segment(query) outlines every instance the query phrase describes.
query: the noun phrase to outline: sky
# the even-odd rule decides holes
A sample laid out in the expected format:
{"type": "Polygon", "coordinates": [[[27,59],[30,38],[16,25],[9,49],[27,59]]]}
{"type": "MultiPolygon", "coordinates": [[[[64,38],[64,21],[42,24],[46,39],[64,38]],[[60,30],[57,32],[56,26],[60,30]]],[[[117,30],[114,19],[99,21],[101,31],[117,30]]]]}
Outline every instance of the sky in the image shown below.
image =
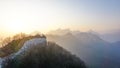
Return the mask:
{"type": "Polygon", "coordinates": [[[68,28],[72,30],[77,30],[84,31],[93,30],[97,32],[104,32],[112,30],[119,30],[120,28],[120,0],[0,0],[0,30],[1,34],[7,34],[5,35],[21,32],[29,33],[35,31],[39,31],[45,33],[51,30],[54,30],[60,28],[64,29],[68,28]]]}

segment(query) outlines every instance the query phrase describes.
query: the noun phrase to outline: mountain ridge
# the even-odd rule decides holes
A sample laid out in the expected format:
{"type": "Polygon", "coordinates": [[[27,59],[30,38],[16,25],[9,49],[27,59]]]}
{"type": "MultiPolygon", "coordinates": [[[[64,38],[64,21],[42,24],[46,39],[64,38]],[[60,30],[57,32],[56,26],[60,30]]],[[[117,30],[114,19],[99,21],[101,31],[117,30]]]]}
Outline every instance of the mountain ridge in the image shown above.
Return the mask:
{"type": "MultiPolygon", "coordinates": [[[[11,52],[11,54],[9,54],[5,57],[2,58],[1,61],[2,59],[1,63],[2,67],[1,68],[27,68],[25,67],[34,68],[41,68],[39,67],[46,68],[67,68],[65,67],[72,68],[86,68],[85,63],[80,59],[66,50],[55,43],[49,42],[47,41],[45,36],[41,36],[43,37],[36,35],[38,36],[33,37],[33,35],[31,39],[31,36],[29,39],[25,40],[25,42],[21,48],[19,48],[17,52],[11,52]]],[[[10,45],[8,46],[13,46],[11,45],[7,44],[7,46],[10,45]]],[[[9,42],[12,43],[12,42],[13,41],[9,42]]],[[[26,38],[28,38],[27,36],[26,38]]],[[[22,38],[21,40],[23,40],[22,38]]],[[[19,41],[18,43],[20,43],[19,41]]]]}

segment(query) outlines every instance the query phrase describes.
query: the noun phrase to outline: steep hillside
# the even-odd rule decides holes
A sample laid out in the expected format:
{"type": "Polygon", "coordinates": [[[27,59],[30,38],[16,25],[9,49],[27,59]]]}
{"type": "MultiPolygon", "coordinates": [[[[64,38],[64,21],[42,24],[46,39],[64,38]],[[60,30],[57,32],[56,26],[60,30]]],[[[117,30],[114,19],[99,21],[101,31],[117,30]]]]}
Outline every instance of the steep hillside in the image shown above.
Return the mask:
{"type": "Polygon", "coordinates": [[[48,42],[44,43],[44,42],[41,42],[42,41],[41,39],[40,41],[39,39],[41,38],[37,39],[36,38],[37,41],[38,39],[41,43],[37,43],[36,41],[33,43],[30,42],[34,40],[36,39],[34,39],[29,40],[26,42],[25,43],[23,47],[28,47],[23,49],[25,49],[26,50],[22,50],[23,48],[22,48],[17,52],[9,56],[4,59],[2,64],[2,68],[86,68],[86,67],[83,61],[82,61],[77,57],[74,55],[72,55],[72,54],[61,47],[54,43],[48,42]],[[32,44],[28,44],[28,42],[30,43],[32,44]]]}
{"type": "MultiPolygon", "coordinates": [[[[21,43],[21,47],[19,49],[15,50],[12,51],[14,52],[12,52],[3,58],[1,59],[2,61],[2,65],[1,63],[2,67],[0,68],[86,68],[86,67],[83,61],[82,61],[77,57],[64,49],[58,45],[54,43],[50,42],[47,42],[46,37],[42,37],[38,36],[40,37],[36,36],[38,37],[33,37],[26,40],[23,44],[23,46],[21,43]]],[[[15,49],[18,46],[17,43],[15,49]]],[[[14,41],[10,42],[12,44],[13,42],[14,41]]],[[[4,49],[6,47],[5,45],[4,49]]],[[[11,50],[11,48],[8,49],[11,50]]],[[[16,42],[19,43],[21,42],[16,42]]],[[[11,46],[13,45],[8,45],[11,46]]],[[[6,53],[8,52],[3,52],[6,53]]],[[[28,38],[27,36],[26,38],[28,38]]],[[[15,41],[17,41],[16,39],[15,41]]]]}

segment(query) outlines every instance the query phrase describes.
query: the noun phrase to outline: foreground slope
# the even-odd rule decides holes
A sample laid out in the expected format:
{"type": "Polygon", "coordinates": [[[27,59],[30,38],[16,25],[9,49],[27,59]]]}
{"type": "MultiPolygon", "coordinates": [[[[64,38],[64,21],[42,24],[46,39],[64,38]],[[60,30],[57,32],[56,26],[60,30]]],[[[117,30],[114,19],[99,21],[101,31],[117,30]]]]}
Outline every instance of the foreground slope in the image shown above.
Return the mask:
{"type": "Polygon", "coordinates": [[[84,62],[79,59],[79,58],[74,55],[73,55],[69,52],[64,49],[56,44],[51,42],[47,42],[46,39],[47,38],[33,38],[28,40],[27,40],[20,49],[16,52],[14,52],[10,55],[4,58],[4,60],[2,62],[2,68],[86,68],[84,62]]]}

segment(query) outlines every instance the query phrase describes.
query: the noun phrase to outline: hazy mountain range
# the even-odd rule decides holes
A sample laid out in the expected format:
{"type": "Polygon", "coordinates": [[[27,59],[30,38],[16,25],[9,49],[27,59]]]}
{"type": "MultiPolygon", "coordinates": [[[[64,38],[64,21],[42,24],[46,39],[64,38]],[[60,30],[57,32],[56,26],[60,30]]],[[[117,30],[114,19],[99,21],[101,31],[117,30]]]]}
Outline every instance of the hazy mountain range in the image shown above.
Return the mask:
{"type": "MultiPolygon", "coordinates": [[[[84,61],[86,66],[89,68],[120,68],[120,59],[119,61],[120,57],[120,54],[118,53],[120,50],[120,42],[118,39],[117,41],[112,43],[113,42],[107,42],[109,41],[104,39],[103,35],[100,34],[91,30],[87,32],[76,31],[72,31],[69,29],[58,29],[53,31],[52,31],[47,34],[46,33],[47,41],[51,41],[56,43],[58,44],[65,49],[73,54],[78,56],[80,59],[84,61]]],[[[30,36],[28,37],[24,37],[26,38],[11,41],[11,43],[7,44],[5,47],[1,48],[0,55],[1,57],[2,55],[2,57],[7,55],[7,56],[12,53],[17,52],[19,48],[21,48],[25,41],[29,39],[33,38],[35,37],[30,36]]],[[[40,36],[34,36],[38,38],[40,36]]],[[[24,50],[24,45],[23,48],[24,50]]],[[[32,43],[31,41],[30,43],[32,43]]]]}
{"type": "Polygon", "coordinates": [[[101,39],[102,38],[107,41],[111,42],[115,42],[120,41],[120,30],[115,30],[117,31],[112,31],[101,35],[101,39]]]}
{"type": "Polygon", "coordinates": [[[60,29],[59,30],[48,32],[50,33],[46,35],[48,39],[48,40],[53,41],[60,45],[74,54],[78,55],[84,62],[85,60],[85,62],[89,68],[120,68],[120,59],[119,61],[120,57],[120,56],[118,52],[120,51],[120,42],[111,43],[106,41],[108,40],[103,40],[103,38],[97,34],[90,31],[88,32],[72,31],[71,31],[68,29],[64,30],[60,29]]]}

